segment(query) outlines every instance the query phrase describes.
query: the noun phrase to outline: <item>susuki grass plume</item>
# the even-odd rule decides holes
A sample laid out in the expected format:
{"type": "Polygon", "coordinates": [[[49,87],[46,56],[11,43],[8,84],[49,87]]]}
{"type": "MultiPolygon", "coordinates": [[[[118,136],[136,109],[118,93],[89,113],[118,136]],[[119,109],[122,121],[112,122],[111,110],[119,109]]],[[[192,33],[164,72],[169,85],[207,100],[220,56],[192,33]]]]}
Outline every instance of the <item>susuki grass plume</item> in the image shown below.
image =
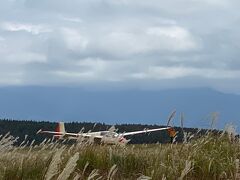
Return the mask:
{"type": "Polygon", "coordinates": [[[71,145],[50,139],[47,139],[38,145],[34,145],[34,142],[28,142],[26,137],[19,147],[14,145],[18,138],[12,137],[9,133],[0,137],[0,179],[45,179],[49,180],[64,179],[117,179],[151,179],[155,180],[162,179],[236,179],[240,178],[239,162],[240,156],[240,144],[237,138],[234,126],[228,126],[224,133],[214,133],[212,130],[203,135],[197,134],[191,134],[185,133],[184,142],[176,144],[158,144],[128,145],[124,148],[117,146],[95,145],[90,142],[80,140],[75,144],[71,145]]]}

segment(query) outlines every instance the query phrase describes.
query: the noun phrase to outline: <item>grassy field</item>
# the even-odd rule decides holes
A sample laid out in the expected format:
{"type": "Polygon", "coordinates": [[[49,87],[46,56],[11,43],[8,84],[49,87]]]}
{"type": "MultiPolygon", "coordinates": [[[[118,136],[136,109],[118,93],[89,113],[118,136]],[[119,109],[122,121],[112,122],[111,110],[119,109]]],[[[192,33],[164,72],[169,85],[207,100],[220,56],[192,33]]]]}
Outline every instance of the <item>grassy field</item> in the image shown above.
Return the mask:
{"type": "Polygon", "coordinates": [[[88,142],[84,142],[80,141],[72,145],[47,140],[38,145],[34,145],[34,142],[28,142],[24,141],[21,145],[17,147],[13,145],[17,138],[14,138],[8,134],[1,137],[0,146],[0,179],[55,179],[63,180],[64,179],[152,179],[156,180],[163,179],[240,179],[239,163],[240,153],[240,144],[238,139],[233,139],[230,135],[226,133],[214,135],[210,132],[205,135],[198,138],[191,136],[186,136],[184,143],[180,144],[162,144],[140,145],[127,145],[126,147],[93,145],[88,142]]]}

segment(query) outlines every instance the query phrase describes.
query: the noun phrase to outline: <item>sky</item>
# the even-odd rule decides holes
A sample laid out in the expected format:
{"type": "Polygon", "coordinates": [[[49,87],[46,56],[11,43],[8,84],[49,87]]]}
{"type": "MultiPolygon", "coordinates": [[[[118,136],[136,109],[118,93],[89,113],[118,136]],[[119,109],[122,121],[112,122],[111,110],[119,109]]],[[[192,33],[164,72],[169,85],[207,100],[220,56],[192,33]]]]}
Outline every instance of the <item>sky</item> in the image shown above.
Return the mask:
{"type": "Polygon", "coordinates": [[[0,0],[0,86],[74,86],[92,89],[142,89],[153,90],[173,88],[182,88],[205,87],[228,93],[240,94],[240,63],[239,59],[240,37],[239,31],[240,21],[240,0],[173,0],[169,1],[157,0],[45,0],[38,1],[33,0],[0,0]]]}

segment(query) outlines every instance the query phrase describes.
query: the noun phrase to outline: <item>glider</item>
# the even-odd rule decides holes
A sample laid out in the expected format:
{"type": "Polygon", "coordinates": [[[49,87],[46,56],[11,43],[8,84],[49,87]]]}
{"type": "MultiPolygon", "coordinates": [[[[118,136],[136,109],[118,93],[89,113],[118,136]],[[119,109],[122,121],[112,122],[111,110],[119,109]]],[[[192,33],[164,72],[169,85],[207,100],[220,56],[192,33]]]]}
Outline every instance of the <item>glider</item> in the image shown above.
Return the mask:
{"type": "Polygon", "coordinates": [[[89,132],[85,133],[79,132],[81,133],[70,133],[65,131],[65,127],[63,122],[59,122],[55,131],[49,131],[41,130],[41,129],[36,133],[39,134],[39,133],[46,134],[51,134],[55,137],[61,139],[67,138],[70,139],[77,139],[75,140],[82,138],[88,139],[92,139],[95,141],[106,144],[118,144],[123,145],[127,144],[130,140],[125,138],[128,136],[139,134],[166,130],[168,133],[171,139],[172,142],[174,140],[172,139],[176,136],[176,132],[173,127],[169,126],[170,121],[173,117],[175,114],[175,110],[170,116],[168,120],[167,127],[152,129],[146,129],[139,131],[127,132],[121,133],[117,133],[115,128],[113,125],[109,130],[105,131],[89,132]]]}

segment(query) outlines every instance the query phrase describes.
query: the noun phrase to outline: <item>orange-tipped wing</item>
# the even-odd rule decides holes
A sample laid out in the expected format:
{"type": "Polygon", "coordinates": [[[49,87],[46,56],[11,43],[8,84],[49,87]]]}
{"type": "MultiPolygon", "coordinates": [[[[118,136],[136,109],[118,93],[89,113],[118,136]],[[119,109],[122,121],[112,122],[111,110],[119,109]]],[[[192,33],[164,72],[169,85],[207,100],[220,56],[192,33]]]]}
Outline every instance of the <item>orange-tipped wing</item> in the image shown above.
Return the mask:
{"type": "Polygon", "coordinates": [[[175,137],[177,133],[173,127],[171,127],[167,129],[168,133],[171,138],[174,138],[175,137]]]}

